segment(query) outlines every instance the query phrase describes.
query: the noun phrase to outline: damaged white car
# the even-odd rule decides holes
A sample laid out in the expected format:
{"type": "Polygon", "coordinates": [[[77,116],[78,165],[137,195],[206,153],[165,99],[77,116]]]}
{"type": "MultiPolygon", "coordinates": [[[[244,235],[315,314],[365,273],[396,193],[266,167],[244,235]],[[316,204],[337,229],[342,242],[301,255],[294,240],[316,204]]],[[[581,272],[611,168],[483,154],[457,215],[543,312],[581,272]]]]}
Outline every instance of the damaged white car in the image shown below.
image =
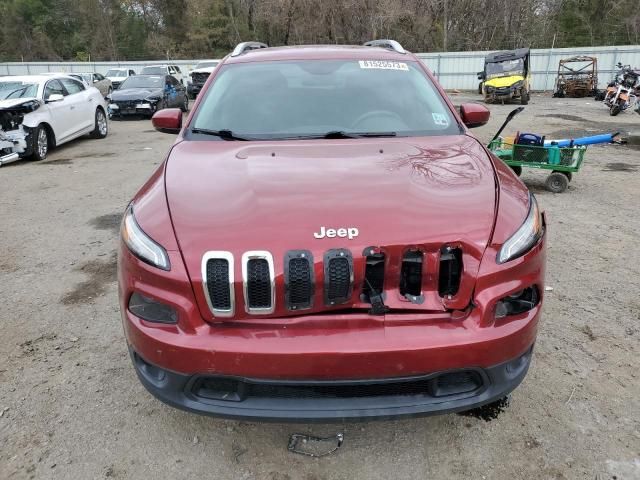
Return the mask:
{"type": "Polygon", "coordinates": [[[65,75],[33,75],[31,76],[12,76],[0,77],[0,166],[19,159],[29,157],[35,160],[43,160],[51,148],[87,134],[95,138],[105,138],[108,133],[108,127],[105,102],[98,90],[86,87],[83,82],[65,75]]]}

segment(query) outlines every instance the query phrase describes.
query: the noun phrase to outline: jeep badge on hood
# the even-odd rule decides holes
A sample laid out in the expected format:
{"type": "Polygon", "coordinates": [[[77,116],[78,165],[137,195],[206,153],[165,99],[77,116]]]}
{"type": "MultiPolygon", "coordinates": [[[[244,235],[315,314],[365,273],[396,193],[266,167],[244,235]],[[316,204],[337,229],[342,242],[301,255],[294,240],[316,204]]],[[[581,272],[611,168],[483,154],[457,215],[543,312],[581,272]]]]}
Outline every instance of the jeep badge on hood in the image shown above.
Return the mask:
{"type": "Polygon", "coordinates": [[[356,227],[341,228],[335,229],[329,228],[327,229],[323,226],[320,227],[320,232],[314,232],[314,237],[318,239],[326,238],[333,238],[338,237],[343,238],[347,237],[349,240],[353,239],[359,235],[359,231],[356,227]]]}

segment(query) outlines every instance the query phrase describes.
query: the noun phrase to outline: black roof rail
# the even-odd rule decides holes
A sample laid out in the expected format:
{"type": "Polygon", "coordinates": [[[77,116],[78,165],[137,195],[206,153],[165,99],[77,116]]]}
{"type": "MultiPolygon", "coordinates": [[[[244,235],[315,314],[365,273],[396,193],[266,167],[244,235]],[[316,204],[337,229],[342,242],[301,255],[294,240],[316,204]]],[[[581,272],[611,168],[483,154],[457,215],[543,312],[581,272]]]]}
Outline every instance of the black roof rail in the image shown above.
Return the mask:
{"type": "Polygon", "coordinates": [[[381,47],[390,50],[392,50],[398,53],[405,54],[407,53],[400,43],[394,40],[388,39],[381,39],[377,40],[373,40],[365,43],[364,46],[375,47],[381,47]]]}
{"type": "Polygon", "coordinates": [[[243,42],[238,44],[234,49],[231,54],[232,57],[238,56],[243,54],[249,51],[254,50],[265,48],[268,48],[268,45],[264,43],[252,41],[247,42],[243,42]]]}

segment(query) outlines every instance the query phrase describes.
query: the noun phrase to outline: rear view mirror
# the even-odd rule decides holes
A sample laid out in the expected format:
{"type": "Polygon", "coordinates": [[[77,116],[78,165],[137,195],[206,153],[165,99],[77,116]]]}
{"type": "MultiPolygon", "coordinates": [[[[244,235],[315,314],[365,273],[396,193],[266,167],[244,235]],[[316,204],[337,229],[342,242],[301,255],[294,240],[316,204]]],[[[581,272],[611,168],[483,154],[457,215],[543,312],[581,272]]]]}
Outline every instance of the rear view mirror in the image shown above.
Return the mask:
{"type": "Polygon", "coordinates": [[[46,99],[46,103],[50,103],[59,102],[64,100],[64,96],[61,94],[52,94],[46,99]]]}
{"type": "Polygon", "coordinates": [[[469,103],[460,105],[460,114],[465,125],[469,128],[475,128],[486,124],[490,117],[490,111],[485,106],[474,103],[469,103]]]}
{"type": "Polygon", "coordinates": [[[182,111],[178,108],[170,108],[161,110],[155,113],[152,118],[152,123],[155,129],[163,133],[178,134],[182,127],[182,111]]]}

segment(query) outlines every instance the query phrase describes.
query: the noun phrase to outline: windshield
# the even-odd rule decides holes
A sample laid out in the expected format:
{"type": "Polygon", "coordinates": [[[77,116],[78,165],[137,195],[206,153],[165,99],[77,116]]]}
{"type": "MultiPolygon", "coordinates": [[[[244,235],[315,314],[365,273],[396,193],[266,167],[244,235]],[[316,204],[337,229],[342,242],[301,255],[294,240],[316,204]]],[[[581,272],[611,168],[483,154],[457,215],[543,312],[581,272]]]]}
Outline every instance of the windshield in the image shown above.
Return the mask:
{"type": "Polygon", "coordinates": [[[157,66],[148,66],[143,68],[141,72],[142,74],[161,75],[165,73],[166,73],[166,68],[157,66]]]}
{"type": "Polygon", "coordinates": [[[522,58],[519,59],[507,60],[501,62],[491,63],[486,63],[486,70],[487,78],[503,76],[508,76],[522,74],[524,70],[524,62],[522,58]]]}
{"type": "Polygon", "coordinates": [[[27,83],[19,81],[4,81],[0,83],[0,99],[27,98],[36,97],[38,88],[38,83],[27,83]]]}
{"type": "Polygon", "coordinates": [[[113,70],[108,70],[105,76],[108,77],[125,77],[128,75],[127,74],[126,70],[119,70],[111,69],[113,70]]]}
{"type": "Polygon", "coordinates": [[[233,134],[247,138],[274,139],[291,137],[320,136],[332,132],[359,134],[391,134],[399,136],[458,134],[460,129],[440,94],[416,62],[365,61],[351,60],[315,60],[317,61],[263,62],[225,65],[204,98],[192,125],[195,130],[231,130],[233,134]]]}
{"type": "Polygon", "coordinates": [[[162,88],[164,85],[164,77],[160,76],[146,76],[138,75],[129,77],[120,85],[119,89],[123,90],[129,88],[162,88]]]}
{"type": "Polygon", "coordinates": [[[219,62],[217,61],[212,61],[210,62],[202,62],[198,63],[195,67],[195,69],[207,68],[208,67],[213,67],[217,66],[219,62]]]}

